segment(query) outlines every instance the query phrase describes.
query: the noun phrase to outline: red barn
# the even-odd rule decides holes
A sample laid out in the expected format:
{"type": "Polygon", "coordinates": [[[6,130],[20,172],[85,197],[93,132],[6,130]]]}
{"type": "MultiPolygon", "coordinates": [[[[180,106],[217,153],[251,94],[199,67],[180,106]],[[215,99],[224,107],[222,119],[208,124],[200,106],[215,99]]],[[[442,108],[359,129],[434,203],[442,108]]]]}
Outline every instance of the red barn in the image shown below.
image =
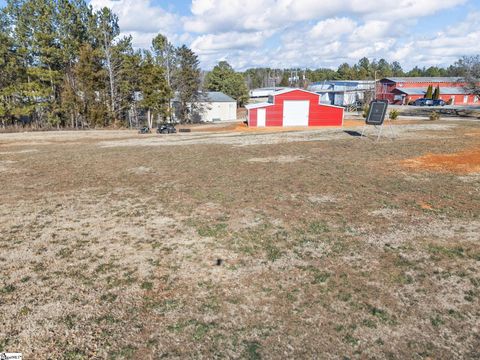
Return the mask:
{"type": "Polygon", "coordinates": [[[434,91],[437,86],[440,88],[440,99],[453,105],[478,105],[480,99],[473,94],[469,94],[464,88],[465,84],[459,77],[392,77],[382,79],[377,87],[377,98],[387,100],[391,103],[396,104],[407,104],[425,96],[429,85],[432,85],[434,91]]]}
{"type": "Polygon", "coordinates": [[[298,126],[343,126],[343,120],[344,110],[342,107],[320,104],[320,95],[315,93],[300,89],[288,89],[275,92],[269,99],[267,103],[263,103],[247,105],[248,115],[248,125],[251,127],[266,127],[277,126],[281,127],[298,126]]]}

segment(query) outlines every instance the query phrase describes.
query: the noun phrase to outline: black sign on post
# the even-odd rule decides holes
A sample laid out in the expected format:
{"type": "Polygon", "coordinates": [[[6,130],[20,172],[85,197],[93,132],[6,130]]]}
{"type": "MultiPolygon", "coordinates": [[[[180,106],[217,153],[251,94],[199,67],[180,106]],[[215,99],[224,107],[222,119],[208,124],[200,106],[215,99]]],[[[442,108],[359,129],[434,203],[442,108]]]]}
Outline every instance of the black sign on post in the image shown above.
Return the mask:
{"type": "Polygon", "coordinates": [[[386,100],[373,100],[370,104],[369,111],[366,120],[366,124],[369,125],[382,125],[384,121],[388,105],[388,101],[386,100]]]}
{"type": "MultiPolygon", "coordinates": [[[[361,135],[362,139],[368,126],[368,125],[372,125],[378,132],[377,141],[380,139],[384,125],[385,117],[388,105],[388,100],[373,100],[370,104],[369,111],[366,118],[365,124],[362,131],[361,135]]],[[[396,137],[392,126],[387,124],[392,136],[392,139],[396,137]]]]}

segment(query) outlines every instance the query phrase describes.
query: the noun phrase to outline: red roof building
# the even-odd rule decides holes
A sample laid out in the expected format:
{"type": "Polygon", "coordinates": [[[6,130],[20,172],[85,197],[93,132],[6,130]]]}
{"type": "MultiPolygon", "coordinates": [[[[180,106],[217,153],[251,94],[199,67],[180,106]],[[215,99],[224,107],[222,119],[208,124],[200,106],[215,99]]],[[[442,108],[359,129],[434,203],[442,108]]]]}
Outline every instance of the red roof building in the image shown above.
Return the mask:
{"type": "Polygon", "coordinates": [[[430,84],[434,90],[438,85],[440,89],[440,96],[439,98],[452,105],[480,105],[479,101],[479,97],[467,92],[464,87],[466,84],[460,78],[452,77],[389,77],[381,80],[377,86],[377,91],[376,95],[377,99],[382,99],[387,100],[392,104],[408,104],[420,98],[424,98],[430,84]]]}
{"type": "Polygon", "coordinates": [[[277,126],[281,127],[298,126],[342,126],[343,122],[344,108],[331,105],[325,105],[320,103],[320,94],[300,89],[285,89],[287,90],[278,91],[269,97],[268,102],[264,103],[247,105],[248,115],[248,125],[251,127],[268,127],[277,126]]]}

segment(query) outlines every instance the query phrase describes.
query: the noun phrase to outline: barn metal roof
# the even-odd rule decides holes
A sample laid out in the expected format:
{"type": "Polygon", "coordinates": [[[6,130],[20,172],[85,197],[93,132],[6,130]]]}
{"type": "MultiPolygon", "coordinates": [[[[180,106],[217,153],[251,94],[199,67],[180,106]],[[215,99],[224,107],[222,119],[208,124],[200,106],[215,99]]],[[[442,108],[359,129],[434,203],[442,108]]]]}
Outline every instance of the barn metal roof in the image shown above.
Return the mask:
{"type": "MultiPolygon", "coordinates": [[[[320,94],[315,92],[310,91],[298,88],[290,88],[275,92],[272,96],[274,100],[276,96],[280,95],[295,91],[300,91],[305,93],[312,94],[318,96],[319,100],[319,105],[331,107],[342,108],[344,107],[333,105],[320,103],[320,94]]],[[[274,101],[273,103],[269,102],[263,102],[265,103],[261,103],[246,105],[247,110],[248,110],[265,107],[274,105],[274,101]]]]}
{"type": "MultiPolygon", "coordinates": [[[[443,95],[463,95],[467,94],[467,93],[464,88],[460,87],[440,87],[440,94],[443,95]]],[[[399,88],[395,89],[397,90],[408,95],[425,95],[427,91],[427,88],[399,88]]]]}
{"type": "Polygon", "coordinates": [[[426,88],[397,88],[398,91],[408,95],[422,95],[426,94],[426,88]]]}
{"type": "Polygon", "coordinates": [[[463,79],[459,77],[387,77],[385,78],[380,81],[386,80],[397,83],[405,82],[406,83],[417,83],[421,82],[430,83],[451,82],[459,82],[463,79]]]}
{"type": "Polygon", "coordinates": [[[259,108],[267,107],[269,106],[273,106],[274,104],[266,102],[264,102],[262,103],[249,104],[244,107],[248,110],[259,108]]]}

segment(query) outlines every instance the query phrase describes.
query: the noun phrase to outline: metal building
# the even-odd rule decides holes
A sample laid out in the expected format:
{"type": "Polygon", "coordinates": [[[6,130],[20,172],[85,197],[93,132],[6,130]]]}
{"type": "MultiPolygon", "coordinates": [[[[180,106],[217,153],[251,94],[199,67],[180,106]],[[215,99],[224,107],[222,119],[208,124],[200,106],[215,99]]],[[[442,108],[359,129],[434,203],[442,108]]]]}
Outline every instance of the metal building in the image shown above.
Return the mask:
{"type": "Polygon", "coordinates": [[[339,106],[346,106],[353,105],[359,102],[363,103],[366,97],[366,93],[371,93],[370,99],[374,97],[375,81],[365,80],[325,80],[327,81],[318,82],[311,84],[307,90],[317,93],[321,95],[321,101],[323,104],[327,104],[339,106]]]}
{"type": "Polygon", "coordinates": [[[377,98],[387,100],[391,103],[395,104],[404,105],[408,104],[420,98],[424,98],[428,88],[431,84],[433,90],[438,86],[440,90],[440,94],[439,98],[452,105],[476,105],[480,104],[478,96],[469,93],[464,89],[465,83],[460,77],[389,77],[381,80],[377,86],[377,98]]]}
{"type": "Polygon", "coordinates": [[[252,104],[246,106],[248,113],[248,125],[252,127],[263,127],[278,126],[282,127],[299,126],[342,126],[344,111],[343,107],[321,104],[319,94],[300,89],[289,89],[287,90],[278,91],[271,95],[266,103],[252,104]]]}

